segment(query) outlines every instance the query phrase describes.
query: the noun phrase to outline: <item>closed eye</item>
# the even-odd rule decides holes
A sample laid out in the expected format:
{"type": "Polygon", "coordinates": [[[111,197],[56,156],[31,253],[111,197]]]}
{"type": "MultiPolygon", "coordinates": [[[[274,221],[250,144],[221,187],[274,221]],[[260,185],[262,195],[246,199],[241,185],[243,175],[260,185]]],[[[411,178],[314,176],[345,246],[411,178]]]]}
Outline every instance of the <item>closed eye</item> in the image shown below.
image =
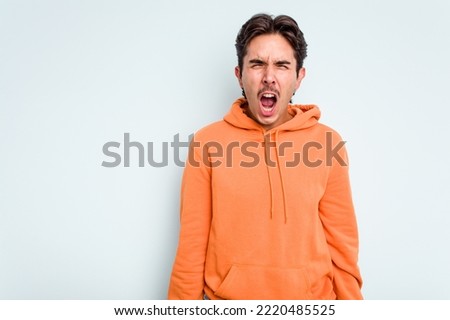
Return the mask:
{"type": "Polygon", "coordinates": [[[264,66],[266,63],[263,61],[259,59],[253,59],[249,61],[250,66],[253,67],[257,67],[264,66]]]}
{"type": "Polygon", "coordinates": [[[289,69],[291,63],[288,61],[278,61],[280,62],[276,62],[276,66],[279,68],[285,69],[289,69]]]}

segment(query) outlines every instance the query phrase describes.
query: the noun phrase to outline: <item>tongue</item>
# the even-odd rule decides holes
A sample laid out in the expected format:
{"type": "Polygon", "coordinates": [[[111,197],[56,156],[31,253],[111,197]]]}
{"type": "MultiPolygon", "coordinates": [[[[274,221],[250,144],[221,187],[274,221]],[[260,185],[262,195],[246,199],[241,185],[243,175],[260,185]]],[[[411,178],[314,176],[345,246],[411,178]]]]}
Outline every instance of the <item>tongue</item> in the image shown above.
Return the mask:
{"type": "Polygon", "coordinates": [[[274,103],[275,103],[275,99],[271,98],[262,97],[261,100],[262,105],[265,107],[273,107],[274,103]]]}

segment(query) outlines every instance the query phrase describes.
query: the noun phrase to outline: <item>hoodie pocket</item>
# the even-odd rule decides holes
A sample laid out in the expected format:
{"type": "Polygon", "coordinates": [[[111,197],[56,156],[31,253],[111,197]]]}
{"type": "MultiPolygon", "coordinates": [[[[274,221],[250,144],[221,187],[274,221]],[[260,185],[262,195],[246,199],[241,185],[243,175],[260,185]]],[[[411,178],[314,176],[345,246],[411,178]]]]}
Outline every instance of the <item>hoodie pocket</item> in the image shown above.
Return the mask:
{"type": "Polygon", "coordinates": [[[285,268],[245,265],[233,265],[222,283],[215,292],[215,295],[223,299],[252,300],[291,300],[310,299],[311,295],[310,290],[310,282],[305,268],[285,268]]]}

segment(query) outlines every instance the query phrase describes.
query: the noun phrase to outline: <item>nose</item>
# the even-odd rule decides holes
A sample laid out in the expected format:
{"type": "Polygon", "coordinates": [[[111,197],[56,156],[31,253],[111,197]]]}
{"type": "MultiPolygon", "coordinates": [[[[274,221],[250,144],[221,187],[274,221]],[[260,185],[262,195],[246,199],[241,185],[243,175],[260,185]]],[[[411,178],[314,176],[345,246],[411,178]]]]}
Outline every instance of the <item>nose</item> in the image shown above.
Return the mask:
{"type": "Polygon", "coordinates": [[[265,72],[263,78],[263,83],[266,85],[271,85],[275,84],[275,77],[273,69],[271,67],[267,67],[265,70],[265,72]]]}

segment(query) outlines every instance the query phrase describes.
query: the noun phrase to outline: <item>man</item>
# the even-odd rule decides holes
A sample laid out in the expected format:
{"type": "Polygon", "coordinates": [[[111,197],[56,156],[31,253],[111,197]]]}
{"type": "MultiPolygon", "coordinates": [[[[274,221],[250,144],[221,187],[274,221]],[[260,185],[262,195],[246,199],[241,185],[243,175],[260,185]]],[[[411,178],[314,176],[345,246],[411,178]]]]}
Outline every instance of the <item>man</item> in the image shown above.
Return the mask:
{"type": "Polygon", "coordinates": [[[292,18],[283,15],[273,18],[268,15],[260,14],[254,16],[242,26],[236,40],[238,63],[235,73],[245,97],[236,100],[223,120],[212,124],[197,132],[192,142],[183,177],[181,201],[181,226],[179,244],[170,283],[168,299],[362,299],[361,290],[362,281],[357,263],[358,253],[358,235],[349,182],[347,159],[343,141],[335,131],[319,123],[320,111],[315,105],[290,105],[290,101],[305,75],[303,64],[307,45],[297,24],[292,18]]]}

